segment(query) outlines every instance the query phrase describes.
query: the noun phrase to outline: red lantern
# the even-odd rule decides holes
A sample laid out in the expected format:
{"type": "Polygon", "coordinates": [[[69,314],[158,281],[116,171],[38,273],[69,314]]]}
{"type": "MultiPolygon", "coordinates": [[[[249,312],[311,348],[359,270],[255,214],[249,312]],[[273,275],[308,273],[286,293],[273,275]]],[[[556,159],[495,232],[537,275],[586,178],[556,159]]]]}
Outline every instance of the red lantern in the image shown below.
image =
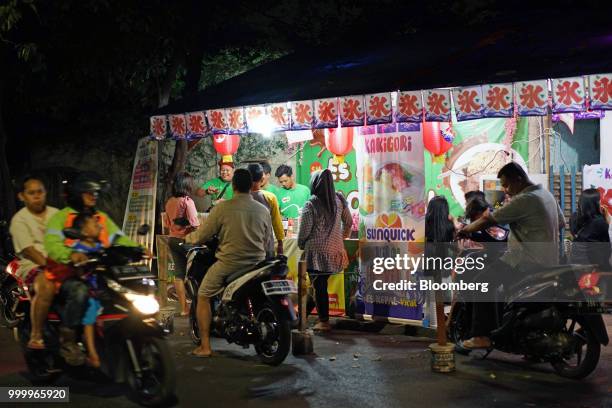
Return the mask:
{"type": "Polygon", "coordinates": [[[233,162],[232,155],[236,153],[238,149],[239,145],[240,139],[239,135],[235,134],[215,134],[213,137],[213,144],[215,149],[222,157],[222,162],[227,163],[233,162]]]}
{"type": "Polygon", "coordinates": [[[423,122],[423,137],[424,147],[435,156],[439,156],[444,154],[452,147],[452,143],[447,142],[442,136],[441,129],[448,127],[448,122],[423,122]]]}
{"type": "Polygon", "coordinates": [[[334,163],[339,164],[344,163],[344,156],[350,152],[353,148],[353,127],[349,128],[334,128],[328,129],[325,133],[325,144],[327,148],[334,156],[334,163]]]}

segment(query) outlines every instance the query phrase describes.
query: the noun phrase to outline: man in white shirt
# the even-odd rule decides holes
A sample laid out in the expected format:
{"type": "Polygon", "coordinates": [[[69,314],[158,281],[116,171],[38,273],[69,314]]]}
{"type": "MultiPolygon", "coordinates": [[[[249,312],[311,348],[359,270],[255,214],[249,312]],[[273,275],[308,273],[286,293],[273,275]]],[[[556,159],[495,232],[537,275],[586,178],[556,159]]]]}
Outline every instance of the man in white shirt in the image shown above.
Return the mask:
{"type": "Polygon", "coordinates": [[[10,231],[17,256],[19,257],[19,267],[17,273],[26,284],[34,284],[35,293],[31,306],[31,320],[32,326],[31,335],[28,347],[34,349],[41,349],[45,347],[42,335],[42,328],[55,293],[55,286],[45,278],[44,273],[39,273],[46,264],[47,254],[44,248],[44,236],[48,220],[59,210],[46,205],[46,191],[42,181],[34,177],[26,177],[21,184],[18,198],[24,203],[25,207],[16,213],[11,220],[10,231]]]}
{"type": "MultiPolygon", "coordinates": [[[[565,224],[565,219],[554,196],[540,185],[532,183],[523,168],[514,161],[506,165],[499,171],[498,176],[503,189],[513,199],[491,214],[487,210],[481,218],[460,230],[462,235],[483,230],[497,224],[508,224],[511,232],[508,241],[508,249],[496,266],[489,269],[497,275],[493,278],[497,283],[510,282],[510,276],[514,275],[514,282],[519,282],[517,276],[529,270],[529,266],[553,266],[559,264],[559,231],[565,224]]],[[[479,303],[473,304],[473,338],[463,342],[465,348],[488,348],[491,344],[488,334],[492,328],[494,317],[490,315],[493,309],[491,303],[479,303]]]]}

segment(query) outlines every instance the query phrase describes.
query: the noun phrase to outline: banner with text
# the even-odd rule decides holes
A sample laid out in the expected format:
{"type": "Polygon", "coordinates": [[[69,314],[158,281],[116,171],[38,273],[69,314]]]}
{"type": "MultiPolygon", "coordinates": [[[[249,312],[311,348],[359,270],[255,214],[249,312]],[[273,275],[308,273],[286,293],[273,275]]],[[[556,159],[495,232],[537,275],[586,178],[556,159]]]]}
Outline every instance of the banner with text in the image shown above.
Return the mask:
{"type": "Polygon", "coordinates": [[[424,224],[426,205],[425,197],[424,150],[421,129],[414,131],[384,133],[362,134],[357,137],[354,144],[357,155],[357,161],[360,203],[360,215],[359,236],[361,241],[360,256],[360,282],[357,297],[357,313],[380,317],[413,320],[422,320],[423,297],[410,295],[404,290],[391,290],[376,283],[416,279],[416,275],[412,275],[405,271],[389,270],[382,275],[373,273],[373,260],[378,257],[393,257],[400,255],[419,256],[422,251],[422,244],[424,240],[424,224]]]}

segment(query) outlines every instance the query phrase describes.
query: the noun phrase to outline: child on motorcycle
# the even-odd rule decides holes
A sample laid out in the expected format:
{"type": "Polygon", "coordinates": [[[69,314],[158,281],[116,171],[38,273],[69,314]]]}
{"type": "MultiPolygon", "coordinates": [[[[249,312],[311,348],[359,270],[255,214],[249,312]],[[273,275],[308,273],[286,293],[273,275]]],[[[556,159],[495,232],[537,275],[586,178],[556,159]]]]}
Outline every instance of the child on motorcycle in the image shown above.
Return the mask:
{"type": "MultiPolygon", "coordinates": [[[[100,359],[95,346],[94,326],[101,307],[100,303],[94,296],[97,289],[96,275],[91,274],[84,277],[88,284],[90,292],[87,309],[83,318],[82,323],[84,328],[83,332],[88,353],[87,362],[91,367],[98,368],[100,365],[100,359]]],[[[99,236],[102,228],[95,216],[89,213],[81,213],[74,219],[72,227],[80,232],[82,239],[75,242],[72,247],[75,251],[87,254],[93,254],[104,247],[99,240],[99,236]]]]}

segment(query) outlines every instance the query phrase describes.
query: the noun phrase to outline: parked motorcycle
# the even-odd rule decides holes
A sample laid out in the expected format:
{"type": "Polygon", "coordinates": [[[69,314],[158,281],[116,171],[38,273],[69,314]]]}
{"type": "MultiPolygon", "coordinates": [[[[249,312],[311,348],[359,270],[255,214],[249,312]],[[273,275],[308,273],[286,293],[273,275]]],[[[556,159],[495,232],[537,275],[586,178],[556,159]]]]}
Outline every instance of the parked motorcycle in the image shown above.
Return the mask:
{"type": "Polygon", "coordinates": [[[12,245],[8,231],[8,223],[4,221],[0,221],[0,280],[0,325],[10,328],[15,327],[19,321],[17,307],[20,296],[26,296],[25,292],[21,289],[22,285],[20,278],[17,275],[18,266],[18,261],[12,249],[12,245]]]}
{"type": "MultiPolygon", "coordinates": [[[[112,246],[101,250],[84,263],[74,266],[82,269],[85,274],[95,274],[98,288],[96,296],[102,307],[102,313],[97,317],[95,335],[96,346],[101,362],[100,371],[118,383],[127,382],[135,400],[144,405],[153,406],[165,403],[175,394],[175,368],[173,359],[164,337],[164,331],[154,318],[160,307],[154,296],[156,288],[153,276],[146,265],[134,264],[144,259],[144,251],[140,248],[112,246]]],[[[49,383],[55,380],[66,370],[76,369],[66,365],[60,354],[59,329],[61,322],[54,302],[51,308],[44,330],[45,350],[32,350],[26,347],[30,336],[29,300],[20,298],[18,310],[24,315],[18,326],[19,339],[30,374],[39,382],[49,383]]],[[[78,239],[78,232],[66,228],[63,233],[69,238],[78,239]]]]}
{"type": "MultiPolygon", "coordinates": [[[[560,376],[573,379],[582,379],[594,371],[599,361],[601,345],[607,345],[609,341],[602,315],[604,311],[603,304],[590,296],[589,288],[578,282],[593,281],[597,275],[592,265],[563,265],[558,267],[546,268],[525,278],[507,290],[508,295],[503,303],[491,303],[496,310],[496,328],[490,335],[492,348],[487,351],[487,355],[494,349],[509,353],[523,355],[531,360],[549,362],[560,376]],[[535,299],[566,299],[569,301],[542,303],[535,299]]],[[[461,292],[457,292],[451,308],[448,330],[449,337],[456,345],[456,351],[468,355],[471,351],[462,347],[462,342],[471,337],[472,321],[472,304],[467,301],[461,292]]],[[[473,251],[471,255],[477,255],[477,251],[473,251]]]]}
{"type": "MultiPolygon", "coordinates": [[[[288,270],[286,257],[279,256],[274,259],[261,262],[252,267],[228,276],[225,280],[225,287],[222,293],[211,300],[213,315],[211,326],[211,334],[224,338],[230,343],[235,343],[246,348],[253,344],[262,363],[275,366],[282,363],[290,350],[291,328],[297,320],[292,302],[288,295],[298,293],[294,281],[285,279],[288,270]]],[[[216,242],[201,246],[183,245],[187,252],[187,269],[185,281],[187,296],[192,299],[189,317],[191,338],[196,345],[200,344],[199,330],[196,313],[198,299],[197,292],[200,284],[207,270],[215,261],[216,242]]]]}

